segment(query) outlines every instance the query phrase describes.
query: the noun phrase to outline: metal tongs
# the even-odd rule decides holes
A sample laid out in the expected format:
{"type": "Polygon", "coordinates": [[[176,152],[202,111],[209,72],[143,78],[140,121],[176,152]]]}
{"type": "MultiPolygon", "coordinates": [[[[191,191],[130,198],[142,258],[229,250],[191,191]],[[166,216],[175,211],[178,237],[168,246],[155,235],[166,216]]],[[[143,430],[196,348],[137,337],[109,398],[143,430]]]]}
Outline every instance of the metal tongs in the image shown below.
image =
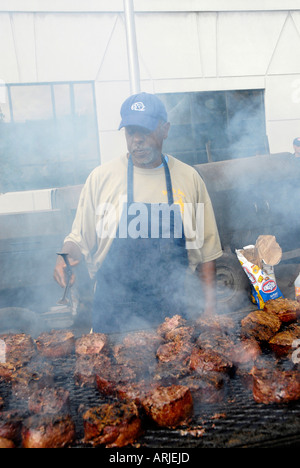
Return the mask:
{"type": "Polygon", "coordinates": [[[67,280],[65,290],[62,299],[58,301],[58,304],[62,305],[66,305],[70,304],[70,299],[67,298],[68,293],[70,288],[70,282],[72,275],[72,269],[68,259],[68,254],[64,253],[58,253],[56,254],[62,256],[65,262],[66,266],[66,278],[67,280]]]}

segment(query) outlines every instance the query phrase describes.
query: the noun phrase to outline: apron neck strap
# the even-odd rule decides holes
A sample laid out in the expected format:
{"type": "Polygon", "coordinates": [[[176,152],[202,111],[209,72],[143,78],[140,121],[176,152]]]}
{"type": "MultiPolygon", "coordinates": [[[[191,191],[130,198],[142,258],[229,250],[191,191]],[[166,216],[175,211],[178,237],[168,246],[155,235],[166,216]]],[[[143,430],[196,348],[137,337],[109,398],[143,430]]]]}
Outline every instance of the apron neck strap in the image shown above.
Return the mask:
{"type": "MultiPolygon", "coordinates": [[[[128,160],[127,183],[127,199],[129,204],[133,203],[134,199],[133,194],[133,175],[134,169],[131,155],[130,154],[128,160]]],[[[166,160],[164,155],[162,153],[161,158],[162,156],[162,162],[164,167],[166,183],[167,188],[168,202],[169,205],[173,205],[174,201],[173,196],[172,183],[169,169],[168,164],[166,160]]]]}

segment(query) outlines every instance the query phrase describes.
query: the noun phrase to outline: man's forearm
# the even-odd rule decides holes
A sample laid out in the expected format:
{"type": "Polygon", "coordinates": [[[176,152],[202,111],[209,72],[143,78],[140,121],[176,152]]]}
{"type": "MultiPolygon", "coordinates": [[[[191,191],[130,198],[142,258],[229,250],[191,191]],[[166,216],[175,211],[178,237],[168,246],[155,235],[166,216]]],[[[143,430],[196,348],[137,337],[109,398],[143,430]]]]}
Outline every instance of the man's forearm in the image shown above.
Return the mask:
{"type": "Polygon", "coordinates": [[[211,314],[215,314],[217,305],[216,290],[216,261],[211,261],[201,264],[197,269],[198,275],[203,287],[204,296],[205,304],[205,308],[204,313],[211,314]]]}

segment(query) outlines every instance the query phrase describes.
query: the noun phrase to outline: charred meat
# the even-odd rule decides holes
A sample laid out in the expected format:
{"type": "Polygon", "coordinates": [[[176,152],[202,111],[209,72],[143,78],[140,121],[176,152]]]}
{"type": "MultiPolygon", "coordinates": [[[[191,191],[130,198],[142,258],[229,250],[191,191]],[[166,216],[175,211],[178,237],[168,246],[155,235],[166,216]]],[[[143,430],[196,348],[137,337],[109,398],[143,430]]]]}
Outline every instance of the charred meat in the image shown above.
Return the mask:
{"type": "Polygon", "coordinates": [[[24,418],[28,417],[28,412],[16,409],[14,410],[7,410],[0,413],[0,438],[2,438],[14,441],[14,442],[18,440],[20,436],[22,427],[22,422],[24,418]]]}
{"type": "Polygon", "coordinates": [[[193,401],[191,392],[188,387],[181,385],[173,385],[168,387],[160,386],[153,390],[146,398],[142,400],[142,405],[148,417],[159,426],[164,427],[175,427],[186,421],[191,417],[193,409],[193,401]]]}
{"type": "Polygon", "coordinates": [[[160,336],[165,337],[167,333],[168,333],[174,330],[179,327],[186,326],[187,322],[181,315],[174,315],[174,316],[166,318],[163,323],[158,326],[157,331],[157,332],[160,336]]]}
{"type": "Polygon", "coordinates": [[[286,298],[279,298],[270,300],[265,303],[264,308],[266,312],[275,314],[279,318],[281,322],[295,322],[300,316],[300,303],[295,300],[293,300],[286,298]]]}
{"type": "Polygon", "coordinates": [[[28,401],[28,408],[32,413],[39,414],[51,414],[64,413],[68,411],[70,402],[70,396],[69,391],[65,389],[60,387],[56,388],[52,387],[50,388],[45,388],[39,389],[35,391],[29,396],[28,401]]]}
{"type": "Polygon", "coordinates": [[[94,445],[103,445],[107,447],[123,447],[133,443],[142,434],[142,426],[140,417],[136,405],[132,402],[114,402],[112,403],[106,403],[99,406],[88,409],[83,415],[84,435],[85,442],[94,445]]]}
{"type": "Polygon", "coordinates": [[[100,333],[89,333],[91,334],[86,334],[76,339],[75,346],[75,350],[76,354],[81,356],[92,355],[96,355],[100,353],[106,353],[108,348],[108,339],[106,334],[100,333]]]}
{"type": "Polygon", "coordinates": [[[4,334],[0,335],[0,339],[5,343],[5,355],[1,361],[12,365],[19,366],[25,364],[30,361],[32,357],[36,355],[36,347],[34,341],[31,336],[23,333],[19,334],[4,334]]]}
{"type": "Polygon", "coordinates": [[[15,448],[15,445],[13,441],[5,438],[0,437],[0,449],[15,448]]]}
{"type": "Polygon", "coordinates": [[[100,370],[109,368],[112,364],[110,357],[109,357],[104,354],[100,354],[98,355],[95,354],[91,355],[81,355],[77,356],[75,365],[74,376],[75,384],[81,386],[96,386],[96,367],[98,367],[98,373],[102,371],[100,370]]]}
{"type": "Polygon", "coordinates": [[[204,373],[201,375],[197,373],[193,373],[183,378],[180,382],[183,385],[189,388],[191,392],[194,401],[201,404],[222,403],[220,402],[224,401],[225,389],[224,381],[227,380],[224,375],[218,372],[212,372],[208,373],[204,373]]]}
{"type": "Polygon", "coordinates": [[[54,381],[54,369],[52,365],[46,362],[42,359],[33,359],[28,365],[24,366],[16,371],[12,376],[11,382],[12,384],[12,392],[15,397],[19,399],[27,399],[31,395],[33,391],[49,386],[53,385],[54,381]]]}
{"type": "Polygon", "coordinates": [[[63,448],[70,445],[74,442],[76,435],[74,423],[69,415],[35,415],[28,418],[23,422],[22,435],[22,444],[23,448],[63,448]]]}
{"type": "Polygon", "coordinates": [[[300,339],[300,325],[292,324],[287,327],[286,329],[279,332],[270,339],[269,342],[270,347],[277,357],[284,357],[289,355],[293,350],[293,344],[295,340],[300,339]]]}
{"type": "Polygon", "coordinates": [[[190,369],[200,374],[210,372],[218,372],[229,373],[233,369],[233,365],[231,361],[217,352],[212,349],[194,347],[189,360],[190,369]]]}
{"type": "Polygon", "coordinates": [[[98,390],[101,395],[108,396],[114,396],[117,394],[119,386],[132,382],[136,379],[136,375],[134,371],[129,367],[113,363],[109,366],[104,366],[103,361],[101,364],[99,363],[94,367],[96,378],[96,382],[98,390]]]}
{"type": "Polygon", "coordinates": [[[53,330],[51,331],[42,333],[36,340],[37,349],[42,356],[55,359],[69,355],[73,353],[75,348],[75,340],[74,335],[71,331],[63,330],[53,330]]]}
{"type": "Polygon", "coordinates": [[[251,372],[253,379],[253,396],[256,402],[266,404],[288,402],[298,400],[300,397],[300,374],[298,370],[283,370],[274,368],[274,366],[260,367],[254,366],[251,372]]]}
{"type": "Polygon", "coordinates": [[[269,313],[265,311],[261,310],[257,310],[248,314],[241,322],[241,334],[248,337],[252,337],[259,341],[269,341],[279,330],[281,326],[281,322],[277,315],[273,313],[269,313]]]}

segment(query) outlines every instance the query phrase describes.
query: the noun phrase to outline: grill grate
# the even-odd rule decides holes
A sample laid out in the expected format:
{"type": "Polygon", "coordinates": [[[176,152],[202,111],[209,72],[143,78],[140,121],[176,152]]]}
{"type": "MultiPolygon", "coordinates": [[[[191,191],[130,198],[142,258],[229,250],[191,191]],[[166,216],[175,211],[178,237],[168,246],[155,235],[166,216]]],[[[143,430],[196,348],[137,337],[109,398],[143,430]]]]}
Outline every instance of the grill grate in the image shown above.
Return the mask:
{"type": "MultiPolygon", "coordinates": [[[[252,391],[246,388],[238,375],[229,380],[227,394],[222,403],[206,405],[202,405],[194,400],[194,415],[188,426],[184,426],[174,429],[157,428],[147,423],[144,434],[138,441],[138,446],[148,448],[215,448],[258,447],[300,446],[300,401],[287,404],[279,404],[265,405],[256,403],[253,398],[252,391]]],[[[73,377],[76,357],[73,355],[68,358],[58,359],[53,362],[55,371],[55,385],[65,387],[70,393],[71,415],[76,426],[77,438],[74,446],[80,448],[85,446],[82,440],[83,434],[82,411],[86,408],[97,405],[108,400],[100,396],[96,388],[75,386],[73,377]]],[[[24,402],[18,401],[9,395],[8,388],[0,385],[0,395],[6,396],[6,409],[15,409],[23,406],[24,402]]]]}

